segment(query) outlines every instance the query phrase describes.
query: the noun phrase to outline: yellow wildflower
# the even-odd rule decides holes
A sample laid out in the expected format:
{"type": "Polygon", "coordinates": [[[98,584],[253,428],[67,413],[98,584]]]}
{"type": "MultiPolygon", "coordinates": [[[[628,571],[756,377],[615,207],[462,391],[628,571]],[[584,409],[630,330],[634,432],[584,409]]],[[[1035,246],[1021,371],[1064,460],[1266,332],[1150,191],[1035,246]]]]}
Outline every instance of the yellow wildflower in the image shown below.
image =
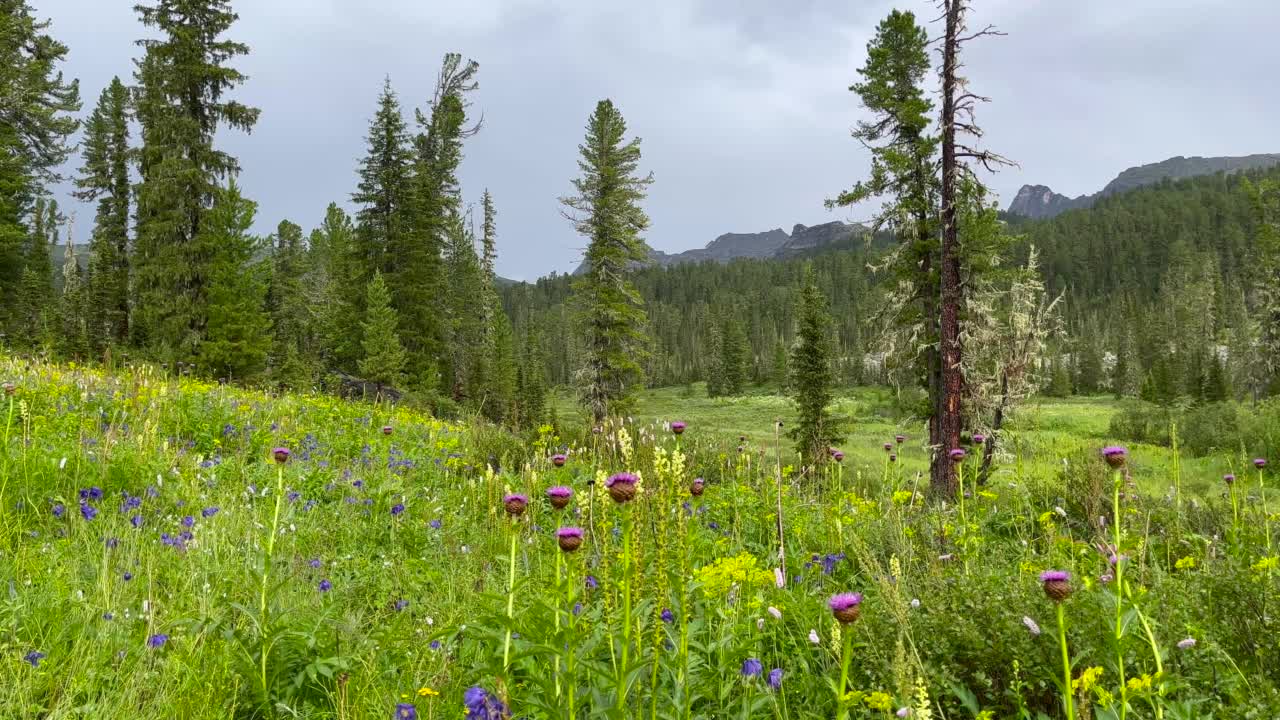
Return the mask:
{"type": "Polygon", "coordinates": [[[862,701],[871,709],[886,712],[892,709],[892,699],[888,694],[878,691],[873,691],[866,696],[862,701]]]}
{"type": "Polygon", "coordinates": [[[417,694],[423,697],[433,697],[441,695],[439,692],[429,687],[424,686],[418,689],[417,694]]]}
{"type": "Polygon", "coordinates": [[[1190,556],[1186,556],[1177,560],[1175,564],[1175,569],[1180,570],[1194,569],[1197,565],[1195,558],[1190,556]]]}
{"type": "Polygon", "coordinates": [[[1145,673],[1140,676],[1131,678],[1127,681],[1127,686],[1130,692],[1140,693],[1150,691],[1152,687],[1152,679],[1151,675],[1145,673]]]}
{"type": "Polygon", "coordinates": [[[1103,673],[1103,668],[1096,666],[1084,669],[1076,679],[1072,680],[1072,688],[1073,694],[1080,695],[1089,693],[1093,688],[1103,673]]]}

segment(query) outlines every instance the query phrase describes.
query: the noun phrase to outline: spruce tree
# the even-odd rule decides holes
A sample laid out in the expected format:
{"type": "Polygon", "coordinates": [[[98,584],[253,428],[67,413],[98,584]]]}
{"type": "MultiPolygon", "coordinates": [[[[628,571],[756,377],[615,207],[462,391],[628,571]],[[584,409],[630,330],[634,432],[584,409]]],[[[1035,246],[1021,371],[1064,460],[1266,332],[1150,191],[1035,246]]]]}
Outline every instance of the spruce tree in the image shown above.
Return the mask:
{"type": "Polygon", "coordinates": [[[117,76],[103,92],[86,126],[82,169],[77,179],[75,196],[82,201],[97,201],[95,222],[91,236],[88,279],[86,292],[89,304],[89,331],[95,349],[100,350],[105,346],[125,344],[129,335],[129,232],[131,187],[129,173],[129,94],[125,86],[117,76]]]}
{"type": "Polygon", "coordinates": [[[195,359],[207,334],[210,285],[217,249],[202,242],[202,227],[219,191],[219,183],[240,170],[235,158],[215,147],[215,134],[221,125],[250,132],[260,111],[227,98],[227,94],[247,79],[227,63],[249,52],[249,47],[223,37],[238,18],[227,0],[156,0],[154,4],[135,6],[144,25],[161,33],[159,38],[139,40],[146,53],[136,66],[135,112],[141,128],[142,147],[138,154],[141,182],[137,189],[137,234],[133,268],[135,333],[152,355],[167,362],[195,359]]]}
{"type": "Polygon", "coordinates": [[[578,306],[578,325],[585,352],[578,385],[582,402],[598,426],[608,415],[624,413],[637,385],[642,381],[646,318],[641,299],[629,277],[630,264],[646,259],[648,250],[641,236],[650,221],[640,206],[653,175],[639,176],[640,139],[625,140],[626,122],[610,100],[601,100],[587,123],[586,141],[579,147],[581,176],[572,182],[577,194],[561,199],[576,230],[589,240],[585,261],[587,269],[573,287],[578,306]]]}
{"type": "Polygon", "coordinates": [[[518,393],[519,425],[525,428],[535,427],[546,418],[546,394],[545,363],[541,343],[531,324],[526,327],[526,332],[523,347],[523,356],[520,364],[518,377],[519,383],[518,393]]]}
{"type": "Polygon", "coordinates": [[[319,299],[316,304],[318,335],[322,361],[330,368],[353,372],[362,356],[361,327],[366,286],[360,285],[358,279],[363,276],[363,265],[355,229],[346,213],[334,202],[328,206],[322,225],[312,233],[311,249],[314,256],[313,264],[319,268],[316,290],[319,299]]]}
{"type": "Polygon", "coordinates": [[[207,337],[200,347],[199,364],[205,372],[218,379],[243,381],[255,378],[264,370],[271,345],[271,319],[266,307],[269,267],[255,258],[260,249],[259,240],[250,234],[257,210],[256,202],[244,198],[236,182],[232,181],[226,186],[217,189],[214,201],[201,226],[200,243],[214,250],[210,263],[207,337]]]}
{"type": "Polygon", "coordinates": [[[397,95],[387,77],[378,100],[378,108],[370,124],[366,138],[367,150],[358,170],[359,182],[351,200],[361,208],[356,212],[357,240],[363,273],[356,279],[364,287],[371,281],[375,273],[392,274],[401,258],[409,228],[412,158],[408,133],[397,95]]]}
{"type": "Polygon", "coordinates": [[[725,320],[721,334],[720,353],[721,376],[723,384],[723,395],[736,396],[744,393],[747,377],[747,363],[749,351],[746,335],[740,322],[734,318],[730,317],[725,320]]]}
{"type": "MultiPolygon", "coordinates": [[[[7,328],[16,339],[29,336],[33,326],[27,324],[29,308],[24,308],[24,248],[30,245],[30,228],[43,221],[33,217],[34,204],[59,177],[57,172],[71,150],[68,140],[80,124],[72,115],[80,109],[78,81],[65,79],[60,68],[69,49],[47,33],[49,22],[38,20],[26,0],[6,0],[0,3],[0,329],[7,328]]],[[[42,276],[38,268],[34,274],[37,279],[42,276]]]]}
{"type": "Polygon", "coordinates": [[[391,303],[390,293],[380,272],[375,272],[367,287],[365,319],[362,325],[362,347],[365,355],[359,362],[359,371],[365,379],[378,385],[380,389],[384,386],[395,387],[403,382],[407,356],[398,334],[399,319],[391,303]]]}
{"type": "Polygon", "coordinates": [[[24,254],[22,274],[17,306],[19,319],[18,340],[20,346],[35,348],[52,340],[55,309],[54,273],[51,256],[59,244],[59,234],[57,229],[66,218],[59,213],[57,201],[40,198],[34,203],[32,229],[24,254]]]}
{"type": "Polygon", "coordinates": [[[310,305],[304,285],[309,273],[308,257],[304,245],[302,228],[286,219],[279,223],[276,234],[271,238],[272,262],[271,280],[268,292],[268,307],[272,323],[272,350],[269,361],[273,382],[283,388],[299,389],[309,387],[314,380],[314,366],[312,354],[314,347],[310,305]]]}
{"type": "Polygon", "coordinates": [[[834,386],[832,328],[827,299],[817,285],[811,268],[806,266],[802,282],[797,310],[798,322],[797,342],[792,352],[790,363],[791,374],[790,385],[792,397],[797,409],[797,422],[789,433],[794,441],[803,466],[815,472],[830,459],[829,449],[841,440],[838,424],[831,412],[830,406],[834,398],[834,386]]]}
{"type": "Polygon", "coordinates": [[[482,403],[488,390],[488,383],[491,376],[492,350],[488,343],[489,331],[481,308],[490,289],[486,286],[480,260],[476,253],[473,236],[455,215],[452,223],[448,248],[447,267],[450,291],[444,307],[448,321],[448,350],[446,361],[449,381],[446,389],[451,398],[456,402],[482,403]]]}
{"type": "MultiPolygon", "coordinates": [[[[467,94],[476,89],[475,75],[479,64],[450,52],[443,59],[429,113],[417,112],[416,117],[420,130],[413,140],[413,175],[408,213],[409,227],[399,247],[393,247],[397,262],[395,272],[387,278],[400,318],[406,347],[410,352],[409,374],[420,384],[433,387],[439,384],[447,393],[456,390],[455,378],[439,369],[452,360],[446,351],[447,329],[438,309],[455,290],[446,291],[444,256],[456,236],[456,228],[463,223],[461,197],[457,172],[461,162],[463,140],[478,131],[478,126],[467,127],[467,94]]],[[[488,318],[483,306],[479,312],[488,318]]]]}

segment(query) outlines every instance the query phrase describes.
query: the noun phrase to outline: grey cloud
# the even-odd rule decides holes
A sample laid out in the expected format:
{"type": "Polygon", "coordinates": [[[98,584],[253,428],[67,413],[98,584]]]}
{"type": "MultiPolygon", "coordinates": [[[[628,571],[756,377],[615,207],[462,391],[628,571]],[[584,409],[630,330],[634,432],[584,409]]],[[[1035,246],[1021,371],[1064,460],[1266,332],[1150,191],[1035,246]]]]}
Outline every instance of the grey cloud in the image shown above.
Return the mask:
{"type": "MultiPolygon", "coordinates": [[[[644,166],[657,177],[647,207],[653,220],[650,244],[671,252],[702,245],[721,233],[866,217],[870,207],[829,215],[821,202],[866,174],[867,156],[847,135],[861,111],[848,88],[863,60],[865,44],[892,2],[659,0],[642,4],[583,0],[383,0],[361,4],[344,0],[241,0],[234,5],[243,18],[230,34],[254,49],[238,66],[252,77],[236,96],[264,110],[254,134],[222,133],[220,143],[242,159],[242,185],[260,204],[259,232],[267,232],[282,218],[314,226],[329,201],[348,202],[366,129],[383,77],[389,74],[407,108],[426,104],[441,54],[455,49],[482,63],[474,109],[485,114],[485,130],[468,143],[462,176],[468,202],[489,186],[499,204],[499,272],[520,279],[573,268],[584,243],[559,215],[556,198],[569,191],[586,117],[600,97],[613,97],[643,144],[644,166]]],[[[1280,100],[1270,89],[1277,57],[1269,36],[1280,23],[1280,2],[1254,0],[1221,7],[1219,2],[977,0],[972,24],[995,23],[1010,36],[974,42],[965,60],[974,89],[994,99],[978,111],[989,145],[1022,165],[990,180],[1006,199],[1024,182],[1041,182],[1067,194],[1091,193],[1127,166],[1181,154],[1239,154],[1280,151],[1271,128],[1280,100]]],[[[71,46],[70,74],[82,78],[87,110],[113,73],[129,77],[141,29],[127,0],[42,0],[36,9],[54,20],[53,32],[71,46]]],[[[902,2],[925,21],[937,15],[931,2],[902,2]]]]}

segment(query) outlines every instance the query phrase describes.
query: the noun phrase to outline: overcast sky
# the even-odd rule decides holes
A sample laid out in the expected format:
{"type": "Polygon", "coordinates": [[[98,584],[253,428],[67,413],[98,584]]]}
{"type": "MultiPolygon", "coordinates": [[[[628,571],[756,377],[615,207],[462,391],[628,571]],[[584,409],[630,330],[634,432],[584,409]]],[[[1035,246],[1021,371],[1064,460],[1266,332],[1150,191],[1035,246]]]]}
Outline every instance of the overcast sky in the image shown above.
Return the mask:
{"type": "MultiPolygon", "coordinates": [[[[911,0],[645,0],[239,0],[232,3],[241,17],[228,36],[253,48],[236,66],[251,77],[234,96],[264,111],[252,135],[223,130],[218,141],[242,163],[241,185],[259,204],[258,230],[265,234],[283,218],[314,228],[331,200],[349,206],[367,125],[384,77],[389,76],[407,107],[426,105],[443,53],[455,50],[481,63],[474,109],[484,113],[484,131],[467,142],[461,175],[467,202],[476,204],[485,186],[493,192],[499,213],[499,274],[523,280],[576,266],[585,243],[559,214],[558,197],[569,191],[585,121],[598,99],[611,97],[642,141],[643,165],[656,179],[646,206],[653,223],[647,239],[657,250],[676,251],[702,246],[719,235],[866,218],[871,208],[828,213],[822,202],[866,174],[868,159],[848,134],[863,110],[849,91],[876,23],[895,5],[931,21],[934,3],[911,0]]],[[[965,58],[973,89],[994,101],[978,110],[988,146],[1020,164],[990,179],[1004,207],[1023,183],[1045,184],[1070,196],[1096,191],[1124,168],[1177,155],[1236,155],[1279,151],[1276,29],[1280,27],[1280,0],[975,0],[971,25],[994,23],[1009,36],[973,42],[965,58]]],[[[86,115],[113,74],[131,82],[136,39],[146,35],[132,10],[135,0],[28,0],[70,49],[67,74],[81,79],[86,115]]]]}

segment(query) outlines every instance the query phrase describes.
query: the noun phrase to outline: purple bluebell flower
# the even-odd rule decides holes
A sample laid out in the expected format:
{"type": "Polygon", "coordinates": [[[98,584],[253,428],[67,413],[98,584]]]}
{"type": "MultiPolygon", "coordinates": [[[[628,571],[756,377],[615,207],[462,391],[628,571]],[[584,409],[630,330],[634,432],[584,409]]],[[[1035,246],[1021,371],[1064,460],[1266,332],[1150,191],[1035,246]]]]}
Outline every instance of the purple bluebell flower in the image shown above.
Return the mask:
{"type": "Polygon", "coordinates": [[[114,537],[110,537],[104,541],[105,545],[108,549],[115,549],[118,545],[118,539],[114,537]]]}
{"type": "Polygon", "coordinates": [[[30,664],[33,668],[37,668],[41,660],[48,656],[45,654],[37,650],[32,650],[25,655],[23,659],[30,664]]]}
{"type": "Polygon", "coordinates": [[[775,690],[780,689],[782,684],[783,672],[782,668],[773,668],[768,674],[767,678],[769,687],[775,690]]]}
{"type": "Polygon", "coordinates": [[[478,686],[474,686],[464,691],[464,702],[467,720],[507,720],[510,716],[510,712],[506,705],[497,697],[478,686]]]}
{"type": "Polygon", "coordinates": [[[149,486],[145,489],[148,496],[154,498],[159,496],[159,490],[153,486],[149,486]]]}
{"type": "Polygon", "coordinates": [[[125,571],[122,576],[123,580],[127,582],[133,580],[133,575],[131,572],[125,571]]]}
{"type": "Polygon", "coordinates": [[[188,515],[183,517],[181,523],[184,527],[189,528],[193,527],[195,523],[195,517],[188,515]]]}
{"type": "Polygon", "coordinates": [[[288,502],[293,503],[300,499],[301,495],[299,491],[289,491],[286,496],[288,502]]]}
{"type": "Polygon", "coordinates": [[[437,519],[432,519],[428,524],[431,529],[439,530],[442,526],[441,520],[437,519]]]}
{"type": "Polygon", "coordinates": [[[332,583],[327,579],[322,579],[318,585],[318,590],[323,593],[330,591],[332,587],[332,583]]]}
{"type": "Polygon", "coordinates": [[[318,558],[312,558],[309,562],[310,567],[314,569],[319,569],[322,565],[322,561],[318,558]]]}
{"type": "Polygon", "coordinates": [[[148,639],[147,643],[149,647],[157,649],[164,647],[170,637],[166,634],[153,634],[148,639]]]}
{"type": "Polygon", "coordinates": [[[741,675],[747,678],[752,678],[760,675],[763,669],[761,662],[755,658],[748,658],[743,663],[741,670],[741,675]]]}
{"type": "Polygon", "coordinates": [[[660,617],[663,622],[669,624],[674,621],[674,615],[672,611],[668,608],[663,608],[660,614],[660,617]]]}
{"type": "Polygon", "coordinates": [[[395,709],[394,720],[418,720],[418,715],[415,705],[408,703],[398,703],[395,709]]]}
{"type": "Polygon", "coordinates": [[[215,506],[211,506],[203,509],[201,513],[202,517],[207,519],[213,516],[219,512],[220,508],[215,506]]]}
{"type": "Polygon", "coordinates": [[[399,515],[404,512],[405,508],[404,503],[398,503],[393,505],[389,512],[393,515],[399,515]]]}
{"type": "Polygon", "coordinates": [[[401,599],[396,601],[394,605],[394,609],[398,612],[403,610],[408,607],[409,601],[405,599],[401,599]]]}
{"type": "Polygon", "coordinates": [[[55,518],[60,518],[64,516],[65,512],[65,507],[62,503],[57,503],[53,505],[51,512],[55,518]]]}
{"type": "Polygon", "coordinates": [[[79,490],[79,496],[81,500],[92,500],[96,501],[101,499],[103,496],[103,491],[98,487],[94,486],[89,488],[79,490]]]}
{"type": "Polygon", "coordinates": [[[359,479],[352,482],[352,486],[357,489],[362,489],[364,486],[364,481],[359,479]]]}
{"type": "Polygon", "coordinates": [[[587,575],[585,579],[585,585],[588,590],[594,590],[598,588],[599,584],[596,578],[592,575],[587,575]]]}
{"type": "Polygon", "coordinates": [[[441,646],[441,642],[438,640],[432,640],[429,644],[429,648],[432,650],[439,650],[441,646]]]}
{"type": "Polygon", "coordinates": [[[141,527],[143,523],[143,519],[141,515],[135,514],[130,518],[130,522],[132,526],[136,529],[141,527]]]}
{"type": "Polygon", "coordinates": [[[121,505],[121,512],[126,512],[137,509],[141,506],[142,500],[141,496],[130,496],[126,494],[125,498],[121,505]]]}
{"type": "Polygon", "coordinates": [[[91,521],[95,519],[98,513],[96,508],[86,502],[82,501],[80,505],[80,513],[86,521],[91,521]]]}

